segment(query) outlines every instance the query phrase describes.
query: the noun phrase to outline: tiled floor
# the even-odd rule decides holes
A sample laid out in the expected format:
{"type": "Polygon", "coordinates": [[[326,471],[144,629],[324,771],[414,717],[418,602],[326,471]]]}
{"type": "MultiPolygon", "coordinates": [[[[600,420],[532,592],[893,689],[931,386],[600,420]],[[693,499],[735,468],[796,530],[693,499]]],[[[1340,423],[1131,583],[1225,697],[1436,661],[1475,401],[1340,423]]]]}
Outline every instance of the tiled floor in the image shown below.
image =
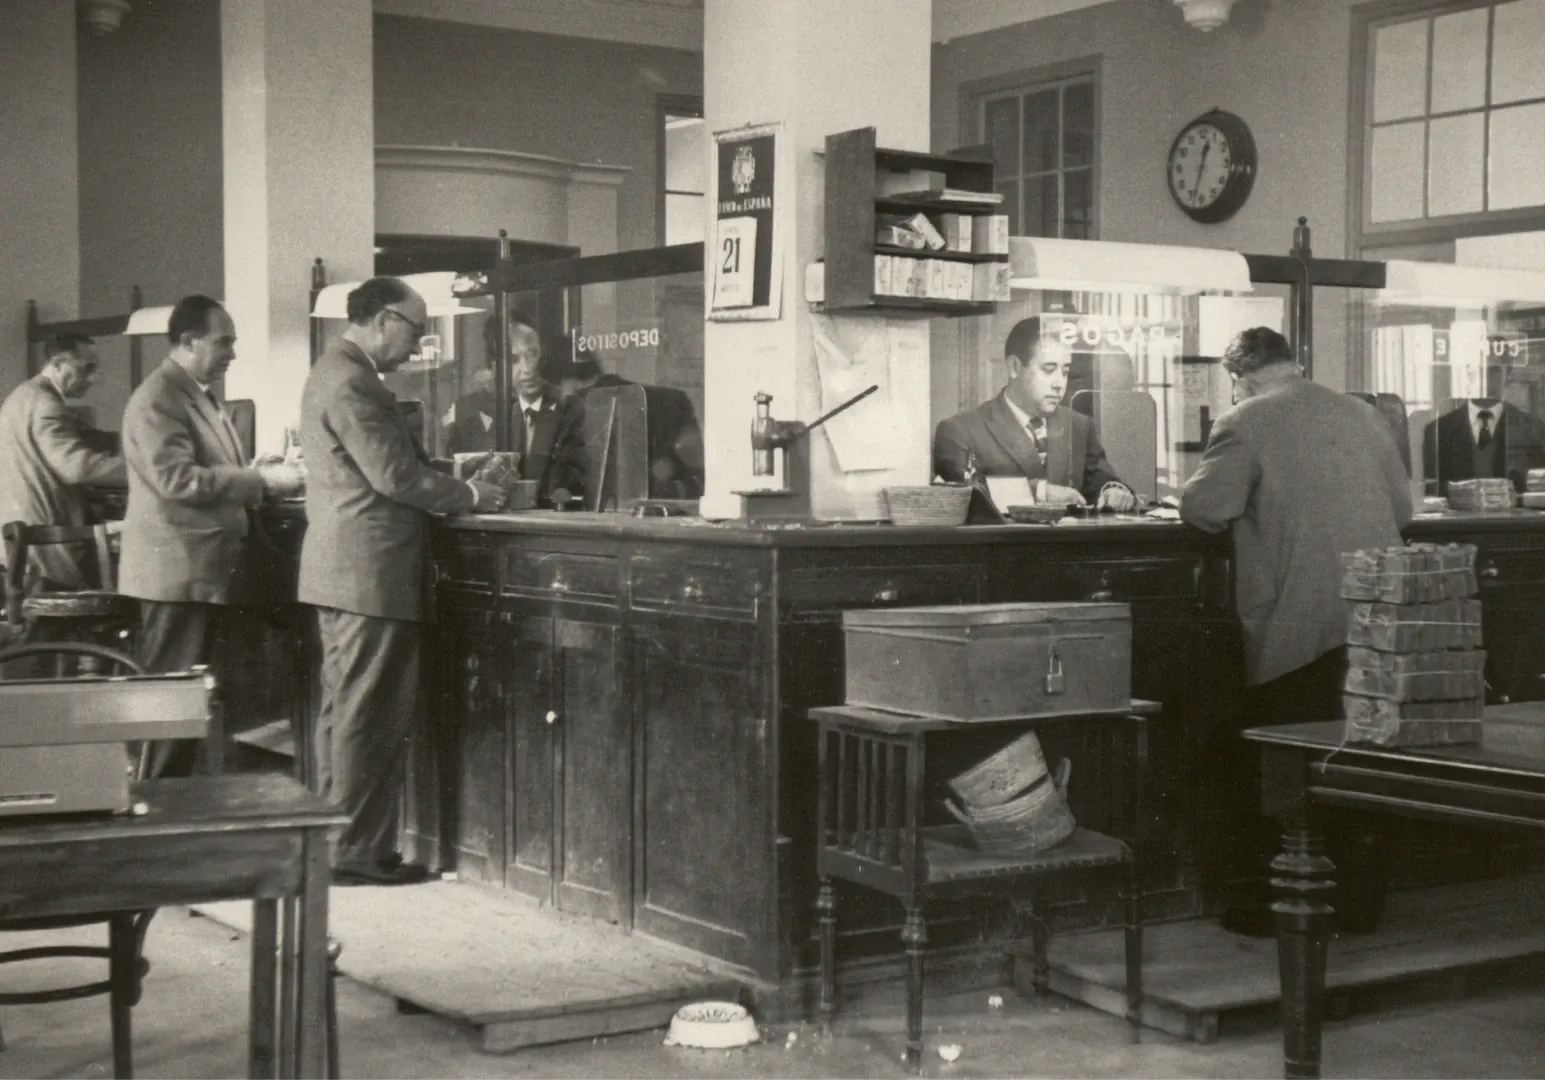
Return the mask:
{"type": "MultiPolygon", "coordinates": [[[[835,1039],[823,1039],[806,1026],[763,1030],[764,1044],[739,1052],[706,1052],[663,1047],[660,1031],[492,1056],[479,1052],[471,1032],[430,1016],[399,1016],[391,999],[345,979],[339,984],[343,1073],[353,1077],[900,1077],[900,1015],[857,1016],[840,1023],[835,1039]]],[[[1127,1046],[1119,1021],[1062,1000],[1043,1005],[1017,999],[1006,989],[1002,1009],[990,1008],[986,993],[929,1005],[925,1075],[936,1077],[1280,1077],[1280,1041],[1271,1030],[1225,1037],[1214,1046],[1197,1046],[1149,1031],[1142,1046],[1127,1046]],[[941,1043],[960,1043],[961,1057],[948,1065],[933,1051],[941,1043]]],[[[154,964],[143,1003],[135,1010],[137,1075],[144,1077],[217,1077],[245,1075],[247,942],[233,931],[173,908],[154,922],[147,950],[154,964]]],[[[1545,991],[1412,1008],[1330,1025],[1326,1033],[1326,1077],[1545,1077],[1545,991]]],[[[0,1056],[0,1077],[102,1077],[111,1073],[106,1002],[101,998],[46,1006],[0,1009],[0,1025],[9,1046],[0,1056]]],[[[5,986],[37,985],[91,969],[62,961],[2,968],[5,986]]],[[[21,947],[20,936],[11,936],[4,947],[21,947]]]]}

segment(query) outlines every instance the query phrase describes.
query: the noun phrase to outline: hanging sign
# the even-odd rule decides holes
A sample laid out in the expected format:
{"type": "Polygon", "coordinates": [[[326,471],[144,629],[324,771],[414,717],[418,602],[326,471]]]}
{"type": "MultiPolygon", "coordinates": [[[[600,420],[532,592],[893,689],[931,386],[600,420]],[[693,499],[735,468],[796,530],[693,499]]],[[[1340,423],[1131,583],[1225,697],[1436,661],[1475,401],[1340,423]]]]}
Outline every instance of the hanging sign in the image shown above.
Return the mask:
{"type": "Polygon", "coordinates": [[[710,271],[709,318],[717,320],[775,320],[780,316],[782,279],[782,238],[778,159],[781,124],[769,124],[715,133],[715,201],[714,226],[705,255],[710,271]]]}

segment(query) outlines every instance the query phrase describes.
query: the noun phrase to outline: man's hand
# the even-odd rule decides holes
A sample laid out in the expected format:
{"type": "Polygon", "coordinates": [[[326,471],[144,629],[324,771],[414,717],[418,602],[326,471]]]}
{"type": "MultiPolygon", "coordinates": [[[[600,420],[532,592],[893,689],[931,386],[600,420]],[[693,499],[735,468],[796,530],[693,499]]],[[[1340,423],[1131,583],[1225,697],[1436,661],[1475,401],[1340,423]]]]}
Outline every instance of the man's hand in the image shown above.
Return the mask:
{"type": "Polygon", "coordinates": [[[1097,503],[1097,508],[1103,510],[1109,510],[1120,513],[1131,512],[1137,508],[1138,501],[1134,493],[1124,485],[1116,484],[1108,484],[1103,487],[1098,496],[1097,503]]]}
{"type": "Polygon", "coordinates": [[[302,494],[304,487],[304,478],[300,470],[293,466],[285,464],[265,464],[255,467],[265,488],[265,494],[272,498],[284,498],[302,494]]]}
{"type": "Polygon", "coordinates": [[[467,481],[474,493],[476,500],[473,507],[473,512],[491,513],[502,509],[506,501],[506,494],[503,488],[493,484],[478,480],[467,481]]]}
{"type": "Polygon", "coordinates": [[[1065,506],[1081,506],[1086,505],[1086,501],[1080,492],[1072,488],[1047,482],[1045,486],[1044,497],[1041,501],[1048,505],[1065,506]]]}

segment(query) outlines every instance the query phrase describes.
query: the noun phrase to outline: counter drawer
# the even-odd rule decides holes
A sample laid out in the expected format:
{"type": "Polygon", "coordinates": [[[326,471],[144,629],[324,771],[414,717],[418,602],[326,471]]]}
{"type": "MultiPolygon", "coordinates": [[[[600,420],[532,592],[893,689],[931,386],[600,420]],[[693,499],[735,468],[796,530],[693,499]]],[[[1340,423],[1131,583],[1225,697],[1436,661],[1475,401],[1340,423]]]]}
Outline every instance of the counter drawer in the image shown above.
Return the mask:
{"type": "Polygon", "coordinates": [[[1533,548],[1491,549],[1481,546],[1477,556],[1477,571],[1478,581],[1484,594],[1497,588],[1520,583],[1545,583],[1545,549],[1533,548]]]}
{"type": "Polygon", "coordinates": [[[1200,604],[1204,594],[1205,559],[1184,559],[1116,560],[1078,564],[1078,570],[1081,599],[1090,602],[1109,601],[1122,602],[1167,599],[1193,600],[1200,604]]]}
{"type": "Polygon", "coordinates": [[[488,539],[465,533],[453,533],[449,530],[442,530],[434,547],[434,557],[438,581],[460,586],[469,586],[492,590],[497,580],[497,556],[493,545],[488,539]]]}
{"type": "Polygon", "coordinates": [[[634,556],[629,563],[629,592],[632,608],[663,610],[691,610],[755,618],[763,588],[759,566],[730,563],[715,563],[656,556],[634,556]]]}
{"type": "Polygon", "coordinates": [[[541,550],[512,546],[504,550],[503,592],[554,599],[595,600],[615,601],[620,589],[620,573],[618,561],[612,557],[541,550]]]}
{"type": "Polygon", "coordinates": [[[791,571],[780,583],[780,602],[785,611],[797,616],[800,612],[822,612],[835,610],[901,606],[949,605],[978,602],[978,573],[973,565],[951,564],[878,567],[829,568],[791,571]]]}

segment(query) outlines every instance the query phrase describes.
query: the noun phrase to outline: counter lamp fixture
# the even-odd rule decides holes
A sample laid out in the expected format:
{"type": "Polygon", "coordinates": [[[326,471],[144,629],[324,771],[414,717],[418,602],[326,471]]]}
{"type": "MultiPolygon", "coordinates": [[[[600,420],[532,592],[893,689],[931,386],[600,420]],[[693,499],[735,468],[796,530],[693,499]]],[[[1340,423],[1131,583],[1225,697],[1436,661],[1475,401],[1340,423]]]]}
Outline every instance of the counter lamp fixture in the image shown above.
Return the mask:
{"type": "MultiPolygon", "coordinates": [[[[485,314],[485,309],[464,304],[452,292],[452,283],[457,275],[449,271],[402,275],[400,279],[424,297],[428,316],[432,318],[457,315],[485,314]]],[[[314,319],[343,319],[347,317],[347,295],[363,282],[354,281],[327,285],[317,293],[311,314],[314,319]]]]}
{"type": "Polygon", "coordinates": [[[1133,243],[1030,237],[1010,237],[1010,280],[1013,289],[1108,293],[1195,295],[1207,293],[1252,293],[1249,266],[1242,255],[1231,250],[1133,243]]]}
{"type": "Polygon", "coordinates": [[[1509,269],[1399,260],[1385,262],[1385,286],[1374,293],[1373,303],[1386,306],[1475,309],[1505,309],[1515,306],[1537,307],[1545,304],[1545,271],[1509,269]]]}
{"type": "Polygon", "coordinates": [[[82,24],[92,36],[101,37],[109,35],[119,27],[125,14],[132,10],[128,0],[77,0],[77,13],[82,24]]]}
{"type": "Polygon", "coordinates": [[[1187,24],[1203,32],[1207,32],[1217,28],[1226,22],[1236,0],[1174,0],[1175,4],[1180,7],[1187,24]]]}

